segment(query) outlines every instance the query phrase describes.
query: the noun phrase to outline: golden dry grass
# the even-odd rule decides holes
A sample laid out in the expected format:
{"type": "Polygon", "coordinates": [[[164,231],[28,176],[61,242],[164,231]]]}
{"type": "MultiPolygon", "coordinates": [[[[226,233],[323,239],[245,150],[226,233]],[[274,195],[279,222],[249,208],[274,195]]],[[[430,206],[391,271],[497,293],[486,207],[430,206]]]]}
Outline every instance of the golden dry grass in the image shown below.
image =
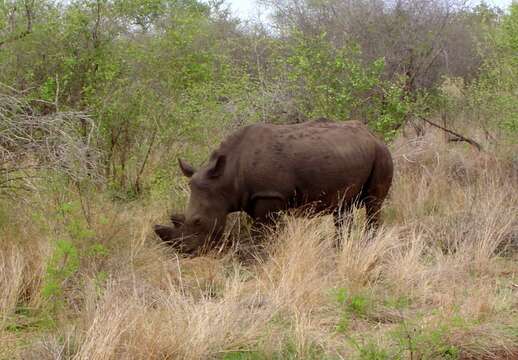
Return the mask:
{"type": "Polygon", "coordinates": [[[150,226],[165,216],[166,200],[149,203],[119,204],[107,200],[101,195],[92,195],[81,208],[73,194],[57,202],[55,195],[42,193],[30,203],[10,204],[0,228],[0,358],[41,359],[338,359],[510,359],[518,357],[518,259],[516,247],[518,240],[518,165],[509,157],[476,152],[461,145],[445,145],[441,135],[431,132],[419,140],[399,139],[393,146],[396,168],[395,182],[384,210],[385,225],[376,234],[366,233],[361,210],[354,214],[351,234],[344,231],[342,249],[333,248],[335,232],[330,217],[304,218],[284,218],[255,259],[244,264],[234,252],[190,259],[179,258],[155,239],[150,226]],[[58,239],[71,246],[71,251],[56,252],[58,239]],[[63,202],[78,205],[63,208],[63,202]]]}

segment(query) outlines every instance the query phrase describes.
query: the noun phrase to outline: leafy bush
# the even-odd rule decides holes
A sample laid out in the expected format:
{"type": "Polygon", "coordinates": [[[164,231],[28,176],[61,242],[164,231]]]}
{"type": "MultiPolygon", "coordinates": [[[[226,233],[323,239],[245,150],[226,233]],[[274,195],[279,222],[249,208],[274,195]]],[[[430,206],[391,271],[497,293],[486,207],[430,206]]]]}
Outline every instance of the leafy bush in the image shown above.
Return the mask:
{"type": "Polygon", "coordinates": [[[363,63],[360,56],[361,50],[357,44],[351,42],[342,47],[336,48],[329,41],[324,33],[314,37],[305,36],[299,33],[295,33],[291,53],[286,60],[290,87],[299,106],[310,118],[322,116],[343,121],[355,118],[370,124],[374,129],[387,138],[392,138],[396,130],[405,119],[409,109],[409,103],[404,88],[404,81],[390,82],[382,78],[385,64],[384,59],[380,58],[369,64],[363,63]]]}
{"type": "Polygon", "coordinates": [[[499,26],[491,32],[491,40],[494,46],[494,51],[487,56],[482,67],[480,76],[469,88],[468,96],[471,112],[486,126],[496,127],[510,134],[512,139],[516,139],[518,132],[518,59],[517,55],[518,49],[518,4],[512,4],[509,9],[509,13],[504,16],[499,26]]]}

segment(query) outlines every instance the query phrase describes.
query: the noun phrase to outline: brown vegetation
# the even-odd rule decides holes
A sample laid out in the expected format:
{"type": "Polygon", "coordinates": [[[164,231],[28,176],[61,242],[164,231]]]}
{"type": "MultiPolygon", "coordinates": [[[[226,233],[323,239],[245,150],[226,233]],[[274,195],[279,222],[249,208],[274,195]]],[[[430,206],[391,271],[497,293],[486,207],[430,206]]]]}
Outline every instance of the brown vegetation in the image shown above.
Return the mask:
{"type": "Polygon", "coordinates": [[[391,145],[396,163],[396,174],[390,197],[383,211],[385,224],[376,235],[366,232],[363,212],[355,212],[352,232],[345,236],[344,248],[338,252],[333,248],[334,229],[331,217],[305,219],[285,217],[255,260],[244,264],[234,253],[187,259],[179,258],[157,242],[150,225],[165,215],[165,201],[118,204],[95,194],[86,195],[84,208],[59,209],[52,193],[36,193],[29,203],[12,203],[0,211],[0,358],[148,359],[153,358],[184,359],[354,358],[365,359],[512,359],[518,354],[518,258],[512,248],[518,246],[518,168],[511,149],[500,148],[479,152],[463,143],[447,143],[442,134],[429,128],[424,138],[399,138],[391,145]],[[83,241],[74,243],[78,253],[64,251],[67,256],[58,256],[55,239],[72,239],[72,233],[83,241]],[[75,224],[61,213],[68,211],[78,220],[85,211],[89,216],[89,231],[82,231],[79,219],[75,224]],[[70,273],[66,270],[71,258],[78,258],[70,273]],[[52,278],[59,291],[47,291],[52,278]]]}

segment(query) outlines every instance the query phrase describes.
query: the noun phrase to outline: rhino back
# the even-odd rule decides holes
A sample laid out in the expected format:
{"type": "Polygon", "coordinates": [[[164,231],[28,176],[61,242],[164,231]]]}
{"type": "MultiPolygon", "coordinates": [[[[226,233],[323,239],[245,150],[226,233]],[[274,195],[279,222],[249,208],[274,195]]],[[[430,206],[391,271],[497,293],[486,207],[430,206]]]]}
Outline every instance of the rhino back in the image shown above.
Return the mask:
{"type": "Polygon", "coordinates": [[[234,188],[243,196],[249,196],[262,192],[274,192],[282,194],[286,198],[290,198],[297,192],[303,202],[321,200],[328,202],[336,201],[336,192],[346,193],[351,196],[356,195],[369,178],[377,151],[384,145],[370,133],[364,125],[355,121],[340,123],[320,121],[293,125],[275,125],[259,124],[250,126],[237,133],[223,144],[221,150],[231,159],[226,177],[235,184],[234,188]]]}

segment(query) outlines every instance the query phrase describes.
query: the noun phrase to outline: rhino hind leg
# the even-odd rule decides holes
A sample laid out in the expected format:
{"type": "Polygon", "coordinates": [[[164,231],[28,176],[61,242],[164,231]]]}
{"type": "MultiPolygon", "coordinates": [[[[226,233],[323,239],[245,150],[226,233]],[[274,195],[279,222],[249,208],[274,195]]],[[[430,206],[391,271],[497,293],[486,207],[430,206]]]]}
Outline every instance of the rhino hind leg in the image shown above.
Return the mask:
{"type": "Polygon", "coordinates": [[[384,199],[380,199],[375,197],[365,199],[365,205],[367,221],[368,228],[375,230],[378,228],[381,222],[381,211],[382,203],[384,199]]]}
{"type": "Polygon", "coordinates": [[[388,188],[383,184],[371,184],[362,192],[362,196],[361,203],[365,208],[366,214],[367,228],[376,231],[381,223],[381,210],[383,202],[386,197],[388,192],[388,188]]]}
{"type": "Polygon", "coordinates": [[[375,230],[379,227],[381,220],[381,210],[383,202],[387,196],[392,183],[393,173],[393,165],[389,151],[382,151],[377,157],[370,177],[362,192],[362,203],[364,204],[366,211],[368,227],[375,230]]]}
{"type": "Polygon", "coordinates": [[[343,204],[336,208],[333,212],[333,216],[335,228],[336,229],[335,240],[334,246],[338,249],[341,249],[342,242],[344,235],[349,236],[351,232],[352,228],[352,221],[351,214],[352,206],[348,204],[343,204]]]}

